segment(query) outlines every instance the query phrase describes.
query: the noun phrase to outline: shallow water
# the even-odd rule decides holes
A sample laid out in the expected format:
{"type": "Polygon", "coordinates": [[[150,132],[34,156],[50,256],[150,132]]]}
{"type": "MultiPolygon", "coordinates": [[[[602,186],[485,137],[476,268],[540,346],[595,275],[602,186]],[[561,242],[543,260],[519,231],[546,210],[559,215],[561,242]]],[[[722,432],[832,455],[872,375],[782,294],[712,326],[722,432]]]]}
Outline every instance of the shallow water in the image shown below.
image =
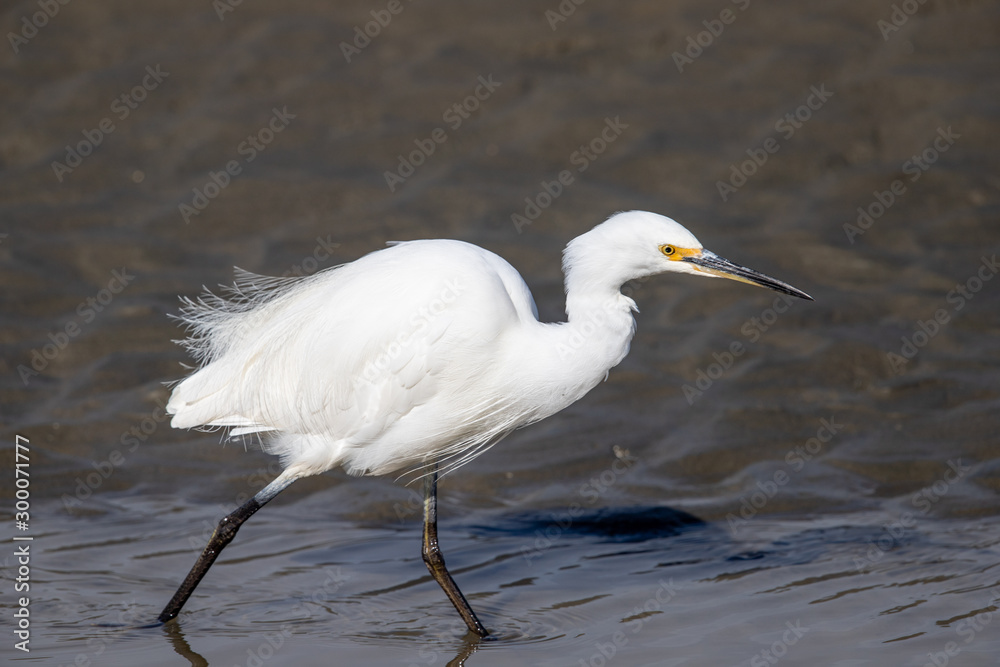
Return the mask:
{"type": "MultiPolygon", "coordinates": [[[[996,154],[1000,10],[986,2],[928,2],[891,31],[892,3],[585,3],[551,28],[542,4],[409,3],[348,63],[340,47],[385,4],[292,2],[270,7],[244,2],[220,18],[209,2],[66,4],[30,39],[0,53],[0,247],[4,474],[0,481],[7,535],[30,536],[30,654],[15,649],[17,542],[4,547],[0,656],[46,665],[737,665],[1000,665],[1000,585],[1000,281],[995,281],[1000,193],[996,154]],[[448,566],[495,639],[472,640],[420,560],[419,496],[413,486],[334,473],[298,482],[247,523],[173,625],[149,628],[221,517],[278,473],[272,457],[210,434],[174,431],[163,420],[164,383],[183,375],[176,297],[232,280],[232,265],[267,274],[308,273],[356,258],[390,240],[460,237],[498,252],[523,273],[546,320],[562,317],[560,250],[567,241],[618,209],[652,209],[680,219],[713,251],[802,287],[816,302],[793,302],[732,282],[666,276],[627,287],[642,309],[630,356],[581,403],[510,438],[442,482],[440,532],[448,566]],[[15,436],[29,440],[31,525],[15,528],[15,436]],[[440,126],[447,138],[390,192],[385,175],[440,126]],[[500,83],[464,118],[446,113],[481,87],[480,79],[500,83]],[[67,172],[67,147],[100,136],[100,145],[67,172]],[[540,195],[566,170],[573,179],[550,203],[540,195]],[[731,10],[719,36],[698,35],[731,10]],[[687,62],[688,37],[708,44],[687,62]]],[[[5,30],[17,32],[38,7],[24,2],[3,10],[5,30]]]]}

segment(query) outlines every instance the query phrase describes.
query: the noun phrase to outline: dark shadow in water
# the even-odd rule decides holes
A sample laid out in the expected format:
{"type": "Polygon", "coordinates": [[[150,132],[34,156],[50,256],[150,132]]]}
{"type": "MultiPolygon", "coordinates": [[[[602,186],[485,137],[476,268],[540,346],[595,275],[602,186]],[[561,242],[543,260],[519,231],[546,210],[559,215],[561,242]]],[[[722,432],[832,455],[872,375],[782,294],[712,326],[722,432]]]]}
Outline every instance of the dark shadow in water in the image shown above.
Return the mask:
{"type": "Polygon", "coordinates": [[[690,530],[707,527],[709,524],[689,513],[663,506],[635,506],[631,507],[603,508],[595,511],[567,509],[544,512],[534,512],[505,517],[490,526],[474,526],[474,530],[489,533],[501,532],[507,534],[530,536],[543,535],[555,529],[561,536],[574,535],[599,537],[601,541],[626,543],[639,542],[675,536],[690,530]]]}

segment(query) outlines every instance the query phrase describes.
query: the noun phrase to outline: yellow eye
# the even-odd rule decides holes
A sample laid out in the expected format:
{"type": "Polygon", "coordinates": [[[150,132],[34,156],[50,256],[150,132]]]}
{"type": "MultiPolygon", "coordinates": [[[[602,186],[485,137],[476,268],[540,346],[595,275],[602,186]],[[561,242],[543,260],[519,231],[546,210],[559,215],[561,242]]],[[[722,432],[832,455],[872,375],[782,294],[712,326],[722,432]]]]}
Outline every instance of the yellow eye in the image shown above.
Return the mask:
{"type": "Polygon", "coordinates": [[[659,248],[664,255],[669,257],[674,255],[676,252],[676,248],[670,245],[661,245],[659,248]]]}

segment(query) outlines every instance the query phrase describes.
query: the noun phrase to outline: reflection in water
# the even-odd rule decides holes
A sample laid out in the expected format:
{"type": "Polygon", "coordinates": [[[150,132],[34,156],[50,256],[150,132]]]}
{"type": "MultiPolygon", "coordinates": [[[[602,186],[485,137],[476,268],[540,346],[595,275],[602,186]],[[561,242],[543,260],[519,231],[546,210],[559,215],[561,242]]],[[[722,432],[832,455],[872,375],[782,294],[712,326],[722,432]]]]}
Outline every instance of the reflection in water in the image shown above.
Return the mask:
{"type": "MultiPolygon", "coordinates": [[[[453,650],[454,654],[447,662],[448,667],[462,667],[468,658],[479,650],[483,643],[491,643],[499,640],[491,636],[483,638],[470,631],[447,646],[433,646],[428,642],[425,648],[418,651],[422,657],[431,657],[435,663],[439,653],[447,651],[448,655],[440,656],[447,659],[453,650]]],[[[181,622],[174,620],[164,624],[156,623],[141,627],[145,628],[162,627],[162,631],[174,652],[186,660],[193,667],[208,667],[208,660],[192,648],[186,636],[181,622]]],[[[262,648],[266,648],[268,644],[263,644],[256,651],[250,650],[250,662],[257,664],[264,664],[274,656],[280,646],[271,645],[272,649],[265,652],[262,648]]],[[[335,661],[330,664],[341,664],[335,661]]]]}
{"type": "Polygon", "coordinates": [[[191,648],[185,637],[180,622],[172,621],[167,623],[163,624],[163,630],[167,637],[172,648],[176,654],[187,660],[192,667],[207,667],[209,663],[206,659],[191,648]]]}
{"type": "Polygon", "coordinates": [[[448,667],[463,667],[467,659],[478,650],[481,643],[489,640],[478,636],[474,633],[470,632],[462,639],[462,644],[459,646],[458,651],[454,658],[447,663],[448,667]]]}
{"type": "MultiPolygon", "coordinates": [[[[0,377],[0,414],[34,445],[30,511],[44,529],[32,578],[32,654],[38,664],[160,667],[181,662],[244,665],[266,636],[286,628],[295,635],[265,667],[322,665],[567,664],[746,664],[779,643],[789,624],[809,629],[779,664],[822,664],[859,657],[876,665],[995,664],[1000,651],[996,597],[1000,522],[997,498],[1000,280],[991,279],[997,245],[996,2],[925,3],[901,30],[880,34],[892,3],[728,3],[739,18],[723,26],[703,2],[584,3],[553,26],[535,3],[414,3],[382,27],[385,2],[230,3],[223,22],[205,0],[163,3],[70,3],[4,62],[0,133],[0,318],[7,372],[0,377]],[[152,619],[203,546],[186,544],[275,476],[274,459],[208,435],[175,431],[162,416],[163,382],[182,376],[176,296],[228,281],[232,264],[270,275],[310,273],[364,255],[391,240],[456,237],[497,251],[525,276],[545,320],[562,318],[564,299],[557,263],[564,243],[617,209],[669,210],[724,256],[770,268],[818,297],[805,308],[712,281],[647,281],[633,294],[643,312],[630,356],[582,404],[513,436],[441,485],[442,545],[454,574],[498,641],[478,643],[448,625],[454,613],[419,559],[419,503],[391,480],[330,475],[300,482],[246,527],[203,585],[209,598],[166,629],[94,632],[89,622],[114,621],[131,595],[149,602],[135,618],[152,619]],[[491,76],[503,84],[392,193],[383,177],[416,149],[479,78],[491,76]],[[236,147],[285,105],[297,118],[247,164],[236,147]],[[570,159],[610,117],[629,127],[582,171],[570,159]],[[834,95],[788,139],[773,129],[823,84],[834,95]],[[170,75],[123,119],[111,105],[158,65],[170,75]],[[942,133],[957,137],[916,180],[899,169],[942,133]],[[53,161],[103,136],[73,173],[53,173],[53,161]],[[195,190],[214,195],[188,224],[178,208],[195,190]],[[662,507],[679,508],[707,522],[672,526],[662,507]],[[347,63],[339,45],[353,41],[380,33],[347,63]],[[830,441],[814,441],[824,418],[844,427],[830,441]],[[754,172],[722,201],[719,185],[754,172]],[[518,227],[528,194],[539,215],[518,227]],[[612,479],[616,447],[632,458],[612,479]],[[114,275],[136,276],[109,300],[114,275]],[[776,136],[781,151],[764,155],[760,147],[776,136]],[[688,47],[704,53],[678,69],[688,47]],[[117,130],[96,135],[105,117],[117,130]],[[689,402],[685,384],[704,392],[689,402]]],[[[14,3],[7,16],[16,34],[39,17],[32,3],[14,3]]]]}

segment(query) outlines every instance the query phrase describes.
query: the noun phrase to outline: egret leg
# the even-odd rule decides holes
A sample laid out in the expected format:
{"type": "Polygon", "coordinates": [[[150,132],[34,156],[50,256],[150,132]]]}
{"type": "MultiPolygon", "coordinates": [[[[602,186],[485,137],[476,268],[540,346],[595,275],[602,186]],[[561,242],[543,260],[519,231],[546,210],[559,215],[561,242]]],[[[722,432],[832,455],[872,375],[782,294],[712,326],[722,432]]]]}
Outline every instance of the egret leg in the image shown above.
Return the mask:
{"type": "Polygon", "coordinates": [[[431,574],[442,588],[470,630],[481,637],[485,637],[490,634],[481,623],[448,571],[438,544],[437,527],[437,466],[424,480],[424,523],[422,557],[431,574]]]}
{"type": "Polygon", "coordinates": [[[255,496],[221,520],[212,535],[206,547],[185,579],[159,616],[157,621],[165,623],[175,618],[221,552],[233,539],[242,524],[295,480],[299,476],[285,472],[261,490],[255,496]]]}

